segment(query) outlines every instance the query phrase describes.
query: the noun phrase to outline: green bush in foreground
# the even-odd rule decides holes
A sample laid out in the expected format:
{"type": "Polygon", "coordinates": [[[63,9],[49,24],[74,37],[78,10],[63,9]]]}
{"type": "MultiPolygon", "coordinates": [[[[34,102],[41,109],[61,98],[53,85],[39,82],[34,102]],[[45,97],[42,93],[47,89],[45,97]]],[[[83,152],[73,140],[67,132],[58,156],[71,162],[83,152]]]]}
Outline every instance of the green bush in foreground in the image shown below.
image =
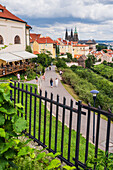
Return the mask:
{"type": "MultiPolygon", "coordinates": [[[[21,141],[22,131],[26,129],[27,125],[27,121],[22,118],[17,117],[17,111],[24,114],[23,107],[20,103],[16,105],[17,109],[14,108],[14,104],[13,103],[10,99],[10,91],[11,89],[8,84],[2,84],[0,87],[0,170],[9,169],[26,169],[30,170],[37,169],[57,169],[59,168],[61,164],[60,160],[54,158],[59,155],[61,154],[59,153],[54,154],[52,153],[46,153],[42,151],[46,149],[38,151],[36,149],[32,148],[29,147],[28,144],[30,140],[27,140],[23,142],[21,141]]],[[[64,166],[64,169],[73,169],[68,166],[64,166]]],[[[76,168],[74,167],[72,168],[74,169],[76,168]]]]}

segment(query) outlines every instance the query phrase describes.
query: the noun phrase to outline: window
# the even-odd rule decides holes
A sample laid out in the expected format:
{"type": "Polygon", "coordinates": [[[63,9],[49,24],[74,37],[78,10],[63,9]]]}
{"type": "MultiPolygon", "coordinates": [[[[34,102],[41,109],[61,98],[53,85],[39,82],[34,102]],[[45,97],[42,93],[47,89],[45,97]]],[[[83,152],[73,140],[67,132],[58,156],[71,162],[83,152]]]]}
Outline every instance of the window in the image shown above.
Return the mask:
{"type": "Polygon", "coordinates": [[[14,44],[20,44],[20,38],[17,34],[17,36],[15,36],[14,40],[14,44]]]}
{"type": "Polygon", "coordinates": [[[3,9],[0,9],[0,12],[3,12],[3,9]]]}
{"type": "Polygon", "coordinates": [[[0,44],[3,44],[3,38],[0,34],[0,44]]]}

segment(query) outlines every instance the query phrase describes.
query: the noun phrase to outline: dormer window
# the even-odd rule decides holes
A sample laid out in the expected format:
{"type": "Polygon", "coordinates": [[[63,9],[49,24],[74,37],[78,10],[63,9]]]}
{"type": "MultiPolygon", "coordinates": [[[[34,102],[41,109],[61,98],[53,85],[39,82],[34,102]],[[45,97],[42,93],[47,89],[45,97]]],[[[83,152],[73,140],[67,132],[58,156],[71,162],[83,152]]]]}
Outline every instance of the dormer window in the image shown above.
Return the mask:
{"type": "Polygon", "coordinates": [[[0,12],[3,12],[3,9],[0,9],[0,12]]]}

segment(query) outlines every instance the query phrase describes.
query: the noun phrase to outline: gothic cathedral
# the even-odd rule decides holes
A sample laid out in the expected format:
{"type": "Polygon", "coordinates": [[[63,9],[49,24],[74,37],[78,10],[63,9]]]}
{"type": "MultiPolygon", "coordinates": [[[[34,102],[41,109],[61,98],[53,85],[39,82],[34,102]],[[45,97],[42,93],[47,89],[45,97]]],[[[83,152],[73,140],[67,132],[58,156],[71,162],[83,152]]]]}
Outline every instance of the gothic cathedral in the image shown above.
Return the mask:
{"type": "Polygon", "coordinates": [[[71,41],[75,41],[75,42],[79,40],[78,38],[78,34],[75,26],[74,36],[73,34],[73,30],[71,28],[71,35],[68,35],[68,32],[66,28],[66,31],[65,36],[65,40],[71,41]]]}

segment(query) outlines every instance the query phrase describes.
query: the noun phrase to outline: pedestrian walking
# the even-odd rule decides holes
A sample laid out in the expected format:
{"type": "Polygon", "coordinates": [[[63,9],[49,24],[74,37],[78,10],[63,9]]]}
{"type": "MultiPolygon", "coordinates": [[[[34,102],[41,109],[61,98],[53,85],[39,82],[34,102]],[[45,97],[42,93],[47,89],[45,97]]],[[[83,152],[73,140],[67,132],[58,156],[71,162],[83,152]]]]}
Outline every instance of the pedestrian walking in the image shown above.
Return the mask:
{"type": "Polygon", "coordinates": [[[51,66],[49,66],[49,70],[51,70],[51,66]]]}
{"type": "Polygon", "coordinates": [[[28,81],[27,80],[27,75],[25,74],[24,78],[25,78],[24,82],[28,81]]]}
{"type": "Polygon", "coordinates": [[[17,77],[19,83],[20,81],[20,74],[18,72],[17,77]]]}
{"type": "Polygon", "coordinates": [[[58,78],[56,78],[55,81],[55,86],[58,87],[58,78]]]}
{"type": "Polygon", "coordinates": [[[40,78],[39,76],[38,81],[38,91],[39,93],[42,86],[41,76],[40,78]]]}
{"type": "Polygon", "coordinates": [[[42,77],[43,79],[44,81],[45,79],[45,72],[42,77]]]}
{"type": "Polygon", "coordinates": [[[50,82],[51,89],[53,86],[53,79],[51,77],[50,82]]]}
{"type": "Polygon", "coordinates": [[[38,83],[38,76],[35,77],[36,83],[38,83]]]}

